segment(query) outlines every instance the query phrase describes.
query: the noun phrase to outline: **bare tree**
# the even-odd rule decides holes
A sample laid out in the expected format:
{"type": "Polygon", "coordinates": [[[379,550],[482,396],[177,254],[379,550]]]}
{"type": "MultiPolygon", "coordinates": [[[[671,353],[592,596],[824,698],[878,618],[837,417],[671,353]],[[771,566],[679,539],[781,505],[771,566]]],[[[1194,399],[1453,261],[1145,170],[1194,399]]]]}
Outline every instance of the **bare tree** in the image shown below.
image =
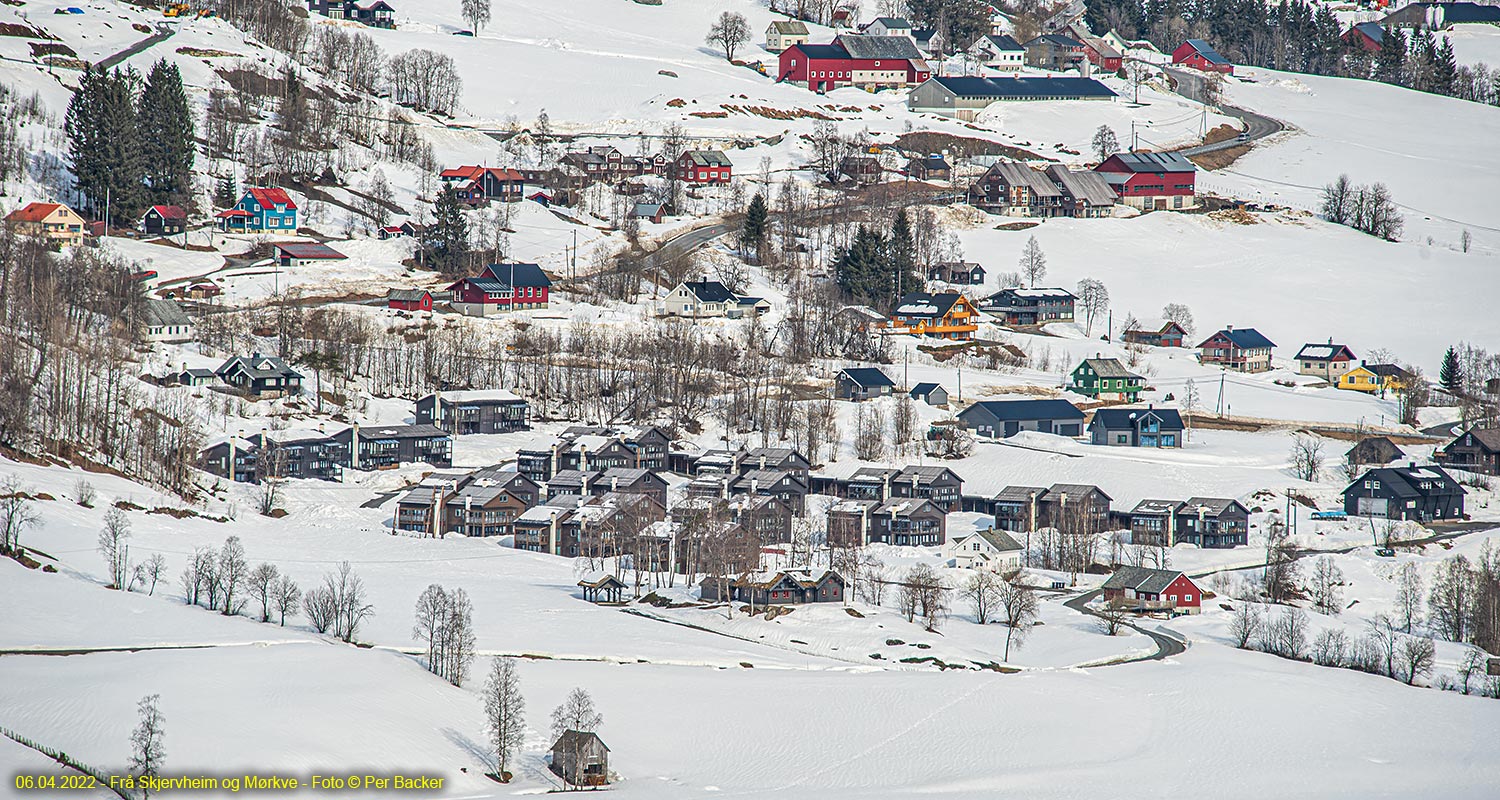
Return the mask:
{"type": "Polygon", "coordinates": [[[238,536],[231,535],[227,538],[219,556],[216,574],[222,604],[219,608],[224,615],[237,615],[246,601],[238,594],[244,587],[249,574],[249,566],[243,546],[238,536]]]}
{"type": "Polygon", "coordinates": [[[32,507],[32,502],[20,478],[15,475],[7,475],[0,479],[0,554],[20,554],[20,536],[28,529],[36,526],[40,521],[40,516],[32,507]]]}
{"type": "Polygon", "coordinates": [[[1129,613],[1124,605],[1114,602],[1105,602],[1095,613],[1100,630],[1109,636],[1117,636],[1125,626],[1129,613]]]}
{"type": "Polygon", "coordinates": [[[142,584],[149,584],[148,595],[154,594],[154,589],[157,584],[165,575],[167,566],[165,557],[157,552],[145,561],[137,565],[136,569],[139,580],[142,584]]]}
{"type": "Polygon", "coordinates": [[[1410,635],[1422,616],[1424,588],[1422,578],[1416,564],[1408,561],[1399,569],[1397,577],[1397,592],[1394,605],[1396,617],[1401,623],[1403,631],[1410,635]]]}
{"type": "Polygon", "coordinates": [[[1039,616],[1040,608],[1036,593],[1032,588],[1015,581],[1005,581],[1000,585],[997,600],[1000,606],[1001,618],[1007,629],[1003,660],[1007,662],[1013,644],[1018,649],[1023,646],[1026,638],[1030,633],[1039,616]]]}
{"type": "Polygon", "coordinates": [[[1243,649],[1247,648],[1251,640],[1256,638],[1260,633],[1263,622],[1263,618],[1257,606],[1248,602],[1241,602],[1233,610],[1230,620],[1230,634],[1237,647],[1243,649]]]}
{"type": "Polygon", "coordinates": [[[348,561],[341,563],[338,572],[325,575],[325,588],[330,592],[334,602],[335,616],[334,634],[346,642],[353,642],[360,626],[365,620],[374,615],[373,606],[368,601],[362,581],[353,571],[348,561]]]}
{"type": "Polygon", "coordinates": [[[297,615],[300,609],[302,596],[296,582],[288,575],[283,574],[277,581],[274,587],[272,595],[274,609],[278,615],[280,625],[284,626],[287,615],[297,615]]]}
{"type": "Polygon", "coordinates": [[[260,622],[269,622],[275,602],[275,591],[280,572],[274,564],[266,563],[261,563],[251,570],[246,578],[245,585],[246,592],[250,598],[258,602],[261,610],[260,622]]]}
{"type": "Polygon", "coordinates": [[[489,24],[491,17],[491,0],[462,0],[461,12],[463,18],[474,33],[478,34],[482,27],[489,24]]]}
{"type": "Polygon", "coordinates": [[[1081,306],[1084,313],[1087,337],[1092,335],[1092,329],[1096,319],[1101,316],[1108,310],[1110,300],[1108,290],[1101,281],[1090,278],[1084,278],[1077,283],[1077,290],[1078,302],[1081,306]]]}
{"type": "Polygon", "coordinates": [[[560,737],[565,731],[594,732],[602,725],[603,717],[596,709],[590,693],[582,688],[574,688],[562,703],[554,709],[551,716],[553,739],[560,737]]]}
{"type": "Polygon", "coordinates": [[[1467,558],[1460,553],[1441,562],[1434,576],[1428,599],[1431,626],[1437,634],[1450,641],[1460,642],[1467,641],[1471,632],[1470,615],[1476,588],[1476,576],[1467,558]]]}
{"type": "Polygon", "coordinates": [[[98,538],[98,549],[106,564],[110,580],[110,588],[125,590],[130,569],[128,540],[131,536],[130,523],[123,511],[117,508],[111,508],[104,514],[104,526],[98,538]]]}
{"type": "Polygon", "coordinates": [[[428,670],[436,674],[440,660],[441,636],[443,626],[447,618],[449,601],[446,590],[440,585],[435,583],[428,586],[419,597],[416,604],[412,634],[413,638],[425,644],[427,651],[426,655],[428,670]]]}
{"type": "MultiPolygon", "coordinates": [[[[87,508],[91,508],[96,500],[97,493],[93,485],[86,478],[81,478],[76,482],[74,490],[75,498],[78,505],[87,508]]],[[[3,485],[0,485],[0,494],[6,493],[3,485]]]]}
{"type": "Polygon", "coordinates": [[[1297,433],[1293,437],[1293,446],[1289,457],[1293,475],[1301,480],[1312,482],[1317,481],[1323,469],[1324,460],[1322,439],[1314,435],[1297,433]]]}
{"type": "MultiPolygon", "coordinates": [[[[130,736],[132,749],[129,761],[131,774],[138,779],[159,777],[165,762],[164,735],[164,717],[159,708],[160,695],[154,694],[143,697],[138,703],[139,723],[130,736]]],[[[149,786],[143,784],[142,797],[148,798],[150,794],[149,786]]]]}
{"type": "Polygon", "coordinates": [[[1311,578],[1310,588],[1314,609],[1323,614],[1336,617],[1342,610],[1342,587],[1344,583],[1344,575],[1331,556],[1326,555],[1319,558],[1315,563],[1311,578]]]}
{"type": "Polygon", "coordinates": [[[1096,160],[1102,162],[1120,150],[1115,132],[1106,124],[1099,127],[1096,131],[1091,142],[1096,160]]]}
{"type": "Polygon", "coordinates": [[[908,570],[901,583],[902,607],[907,615],[908,621],[914,621],[919,616],[922,620],[925,628],[929,631],[937,631],[942,619],[946,614],[948,589],[936,571],[930,565],[918,563],[908,570]]]}
{"type": "Polygon", "coordinates": [[[711,26],[705,39],[706,43],[716,45],[723,51],[726,59],[732,62],[736,49],[750,41],[751,35],[750,27],[745,17],[737,12],[724,11],[711,26]]]}
{"type": "Polygon", "coordinates": [[[1027,241],[1019,261],[1019,268],[1022,275],[1026,279],[1028,287],[1035,288],[1036,284],[1046,276],[1046,257],[1033,234],[1027,241]]]}
{"type": "Polygon", "coordinates": [[[1314,663],[1320,666],[1335,667],[1343,667],[1346,662],[1346,655],[1349,646],[1348,637],[1344,630],[1340,628],[1327,628],[1320,631],[1314,640],[1310,654],[1314,663]]]}
{"type": "Polygon", "coordinates": [[[498,775],[502,781],[509,781],[508,767],[512,757],[525,742],[525,700],[521,691],[516,659],[507,657],[494,659],[484,690],[486,729],[492,750],[496,757],[498,775]]]}
{"type": "Polygon", "coordinates": [[[1400,641],[1403,635],[1393,620],[1385,614],[1380,614],[1367,621],[1368,638],[1374,645],[1377,656],[1377,669],[1383,661],[1383,674],[1389,677],[1396,677],[1395,667],[1400,641]]]}
{"type": "Polygon", "coordinates": [[[1302,661],[1307,644],[1308,616],[1302,609],[1288,607],[1284,609],[1270,625],[1275,637],[1271,651],[1285,658],[1302,661]]]}
{"type": "Polygon", "coordinates": [[[1162,308],[1162,316],[1165,321],[1173,322],[1182,327],[1187,338],[1192,338],[1195,330],[1194,317],[1189,307],[1184,304],[1176,303],[1169,303],[1162,308]]]}
{"type": "Polygon", "coordinates": [[[1395,660],[1399,678],[1409,685],[1414,685],[1417,680],[1432,674],[1435,658],[1435,641],[1428,637],[1404,636],[1396,648],[1395,660]]]}
{"type": "Polygon", "coordinates": [[[974,612],[976,624],[983,625],[988,623],[999,601],[1000,585],[1001,581],[992,573],[987,571],[977,571],[964,582],[960,590],[960,596],[969,603],[974,612]]]}
{"type": "Polygon", "coordinates": [[[1465,654],[1456,671],[1461,693],[1466,695],[1470,693],[1474,677],[1478,676],[1483,677],[1487,670],[1487,657],[1484,651],[1476,647],[1466,648],[1465,654]]]}

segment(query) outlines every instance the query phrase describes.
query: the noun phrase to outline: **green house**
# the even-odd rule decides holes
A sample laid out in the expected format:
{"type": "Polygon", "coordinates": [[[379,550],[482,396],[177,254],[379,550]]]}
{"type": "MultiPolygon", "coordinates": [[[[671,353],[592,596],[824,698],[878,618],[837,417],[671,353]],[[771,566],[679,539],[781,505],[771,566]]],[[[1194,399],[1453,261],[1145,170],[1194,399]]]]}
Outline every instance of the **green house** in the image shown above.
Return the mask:
{"type": "Polygon", "coordinates": [[[1116,358],[1095,358],[1084,360],[1071,374],[1071,391],[1095,399],[1128,402],[1136,402],[1145,387],[1145,379],[1127,370],[1116,358]]]}

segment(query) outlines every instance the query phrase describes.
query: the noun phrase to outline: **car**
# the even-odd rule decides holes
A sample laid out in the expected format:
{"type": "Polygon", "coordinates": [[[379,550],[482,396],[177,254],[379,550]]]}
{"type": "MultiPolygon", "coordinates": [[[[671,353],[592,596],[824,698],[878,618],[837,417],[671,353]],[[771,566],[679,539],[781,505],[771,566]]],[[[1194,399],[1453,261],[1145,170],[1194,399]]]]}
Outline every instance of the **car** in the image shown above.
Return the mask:
{"type": "Polygon", "coordinates": [[[463,36],[472,37],[475,35],[473,31],[469,30],[457,30],[452,33],[452,35],[459,36],[463,36]]]}
{"type": "Polygon", "coordinates": [[[1394,548],[1384,547],[1378,547],[1374,550],[1376,557],[1393,558],[1396,554],[1394,548]]]}
{"type": "Polygon", "coordinates": [[[152,270],[143,270],[131,274],[132,280],[141,281],[153,280],[159,277],[158,271],[152,270]]]}
{"type": "Polygon", "coordinates": [[[1315,511],[1310,515],[1312,520],[1343,520],[1347,519],[1347,513],[1341,510],[1334,510],[1330,511],[1315,511]]]}
{"type": "Polygon", "coordinates": [[[1236,137],[1236,141],[1241,142],[1247,142],[1251,139],[1248,132],[1242,132],[1236,137]]]}

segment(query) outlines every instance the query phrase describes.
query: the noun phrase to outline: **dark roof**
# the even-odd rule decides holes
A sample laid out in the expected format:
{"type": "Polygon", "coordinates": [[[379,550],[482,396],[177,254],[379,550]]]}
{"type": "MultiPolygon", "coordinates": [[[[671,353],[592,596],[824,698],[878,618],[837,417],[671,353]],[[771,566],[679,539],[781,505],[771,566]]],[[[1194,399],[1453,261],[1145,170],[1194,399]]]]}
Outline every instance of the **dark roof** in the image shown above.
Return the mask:
{"type": "Polygon", "coordinates": [[[1435,466],[1409,467],[1378,467],[1370,469],[1346,487],[1344,494],[1352,492],[1356,495],[1374,491],[1365,489],[1363,485],[1365,480],[1377,480],[1381,482],[1381,493],[1406,498],[1438,495],[1467,494],[1466,490],[1440,467],[1435,466]],[[1428,480],[1430,489],[1422,489],[1421,483],[1428,480]]]}
{"type": "Polygon", "coordinates": [[[1174,515],[1183,504],[1181,501],[1152,499],[1142,499],[1131,511],[1131,515],[1174,515]]]}
{"type": "Polygon", "coordinates": [[[1006,486],[991,499],[1000,502],[1030,502],[1033,496],[1038,499],[1048,491],[1043,487],[1015,486],[1006,486]]]}
{"type": "Polygon", "coordinates": [[[809,31],[805,23],[799,20],[774,20],[770,25],[778,34],[785,35],[808,35],[809,31]]]}
{"type": "Polygon", "coordinates": [[[1208,62],[1218,64],[1228,64],[1231,63],[1215,50],[1212,45],[1201,39],[1189,39],[1186,43],[1208,62]]]}
{"type": "Polygon", "coordinates": [[[695,166],[722,167],[732,167],[732,163],[722,151],[714,150],[691,150],[683,153],[683,157],[690,159],[695,166]]]}
{"type": "Polygon", "coordinates": [[[1118,159],[1126,170],[1137,173],[1181,172],[1196,172],[1196,166],[1184,156],[1175,152],[1160,153],[1138,152],[1113,154],[1109,160],[1118,159]]]}
{"type": "Polygon", "coordinates": [[[703,280],[697,281],[684,282],[683,286],[701,302],[732,302],[736,297],[725,285],[718,281],[703,280]]]}
{"type": "Polygon", "coordinates": [[[1201,511],[1204,517],[1216,518],[1221,516],[1232,508],[1237,507],[1248,513],[1244,506],[1234,499],[1220,498],[1192,497],[1183,504],[1178,513],[1196,517],[1201,511]]]}
{"type": "MultiPolygon", "coordinates": [[[[1403,451],[1393,442],[1389,438],[1382,436],[1373,436],[1362,439],[1345,453],[1346,459],[1351,458],[1366,464],[1386,464],[1403,456],[1403,451]]],[[[1496,431],[1495,449],[1500,450],[1500,431],[1496,431]]]]}
{"type": "Polygon", "coordinates": [[[919,60],[923,58],[912,39],[902,36],[870,36],[845,34],[837,37],[836,42],[852,57],[858,59],[878,59],[919,60]]]}
{"type": "Polygon", "coordinates": [[[1133,428],[1139,419],[1148,415],[1154,415],[1159,419],[1162,429],[1183,430],[1185,426],[1179,412],[1175,409],[1133,408],[1124,407],[1097,408],[1092,423],[1100,425],[1107,429],[1120,429],[1133,428]]]}
{"type": "Polygon", "coordinates": [[[1018,551],[1025,548],[1006,532],[991,528],[975,532],[999,551],[1006,552],[1018,551]]]}
{"type": "Polygon", "coordinates": [[[1242,349],[1267,349],[1274,348],[1275,344],[1266,337],[1253,328],[1231,329],[1227,328],[1218,332],[1215,336],[1222,334],[1235,346],[1242,349]]]}
{"type": "Polygon", "coordinates": [[[819,44],[801,43],[789,48],[801,51],[811,59],[845,59],[850,58],[850,53],[838,44],[819,44]]]}
{"type": "Polygon", "coordinates": [[[249,357],[237,356],[226,360],[220,367],[215,370],[215,374],[222,376],[229,373],[234,367],[239,366],[251,379],[276,377],[299,378],[304,377],[294,370],[281,358],[261,355],[257,353],[249,357]]]}
{"type": "Polygon", "coordinates": [[[517,262],[513,263],[492,264],[487,266],[481,276],[487,275],[505,285],[512,285],[520,287],[550,287],[552,282],[538,264],[517,262]]]}
{"type": "Polygon", "coordinates": [[[986,98],[1057,97],[1113,97],[1117,94],[1096,79],[1076,77],[1009,77],[1001,78],[979,77],[935,77],[931,78],[959,97],[986,98]]]}
{"type": "Polygon", "coordinates": [[[1410,377],[1410,373],[1398,365],[1392,364],[1362,364],[1363,367],[1376,375],[1386,377],[1405,378],[1410,377]]]}
{"type": "Polygon", "coordinates": [[[1069,402],[1059,399],[1027,399],[1003,401],[982,401],[974,403],[959,414],[961,418],[978,409],[982,409],[998,420],[1007,421],[1038,419],[1076,419],[1081,420],[1084,416],[1083,412],[1069,402]]]}
{"type": "Polygon", "coordinates": [[[1062,34],[1052,33],[1039,36],[1025,43],[1027,47],[1043,42],[1062,47],[1073,48],[1081,48],[1085,45],[1075,39],[1062,34]]]}
{"type": "Polygon", "coordinates": [[[190,320],[187,316],[174,301],[154,298],[147,298],[145,310],[148,326],[187,326],[191,324],[190,320]]]}
{"type": "Polygon", "coordinates": [[[897,27],[912,28],[911,24],[906,18],[892,17],[878,17],[865,27],[870,27],[877,23],[881,24],[887,28],[893,28],[897,27]]]}
{"type": "Polygon", "coordinates": [[[1103,378],[1114,378],[1144,380],[1141,376],[1129,371],[1117,358],[1093,358],[1084,360],[1081,365],[1088,365],[1096,376],[1103,378]]]}
{"type": "Polygon", "coordinates": [[[911,389],[910,396],[914,398],[922,398],[941,388],[939,384],[931,382],[924,382],[918,384],[911,389]]]}
{"type": "Polygon", "coordinates": [[[882,386],[895,386],[894,381],[878,368],[846,368],[841,373],[863,388],[872,388],[882,386]]]}
{"type": "Polygon", "coordinates": [[[1469,2],[1437,4],[1443,9],[1443,21],[1448,24],[1469,23],[1500,22],[1500,7],[1469,2]]]}
{"type": "Polygon", "coordinates": [[[274,244],[275,249],[287,257],[300,260],[341,260],[347,257],[325,244],[316,243],[290,242],[274,244]]]}
{"type": "Polygon", "coordinates": [[[1345,345],[1332,343],[1310,343],[1303,346],[1296,356],[1297,360],[1336,360],[1342,356],[1342,360],[1353,360],[1355,356],[1351,349],[1345,345]]]}
{"type": "Polygon", "coordinates": [[[944,317],[963,296],[955,292],[939,293],[915,292],[903,296],[898,303],[895,313],[899,315],[938,318],[944,317]]]}
{"type": "Polygon", "coordinates": [[[1500,452],[1500,428],[1481,429],[1475,428],[1465,432],[1455,439],[1455,443],[1466,436],[1472,436],[1487,450],[1493,452],[1500,452]]]}
{"type": "Polygon", "coordinates": [[[1025,48],[1012,37],[1005,34],[990,34],[981,38],[981,41],[987,41],[993,44],[999,49],[1003,51],[1024,51],[1025,48]]]}
{"type": "Polygon", "coordinates": [[[1370,21],[1358,23],[1353,26],[1352,31],[1357,31],[1364,35],[1377,45],[1383,42],[1384,30],[1377,22],[1370,21]]]}
{"type": "Polygon", "coordinates": [[[606,751],[610,750],[598,735],[592,732],[582,732],[574,730],[565,730],[551,748],[554,752],[559,750],[576,752],[581,751],[588,747],[591,741],[595,741],[606,751]]]}
{"type": "Polygon", "coordinates": [[[431,294],[428,290],[418,289],[397,289],[393,288],[388,291],[388,300],[403,302],[411,302],[420,301],[423,297],[431,294]]]}
{"type": "Polygon", "coordinates": [[[1160,594],[1183,573],[1175,570],[1160,570],[1141,567],[1127,567],[1120,567],[1103,585],[1103,589],[1128,589],[1151,594],[1160,594]]]}

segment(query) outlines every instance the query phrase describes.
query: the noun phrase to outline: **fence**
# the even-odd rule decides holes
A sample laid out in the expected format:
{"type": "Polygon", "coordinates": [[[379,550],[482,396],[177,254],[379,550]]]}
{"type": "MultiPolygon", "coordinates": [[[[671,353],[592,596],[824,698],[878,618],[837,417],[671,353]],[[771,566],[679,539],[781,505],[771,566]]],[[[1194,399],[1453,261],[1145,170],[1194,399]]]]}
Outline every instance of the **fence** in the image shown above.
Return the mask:
{"type": "Polygon", "coordinates": [[[0,734],[24,746],[43,754],[57,762],[96,779],[100,788],[109,790],[124,800],[136,800],[133,796],[120,788],[112,787],[109,774],[80,762],[64,753],[33,741],[7,728],[0,726],[0,734]]]}

